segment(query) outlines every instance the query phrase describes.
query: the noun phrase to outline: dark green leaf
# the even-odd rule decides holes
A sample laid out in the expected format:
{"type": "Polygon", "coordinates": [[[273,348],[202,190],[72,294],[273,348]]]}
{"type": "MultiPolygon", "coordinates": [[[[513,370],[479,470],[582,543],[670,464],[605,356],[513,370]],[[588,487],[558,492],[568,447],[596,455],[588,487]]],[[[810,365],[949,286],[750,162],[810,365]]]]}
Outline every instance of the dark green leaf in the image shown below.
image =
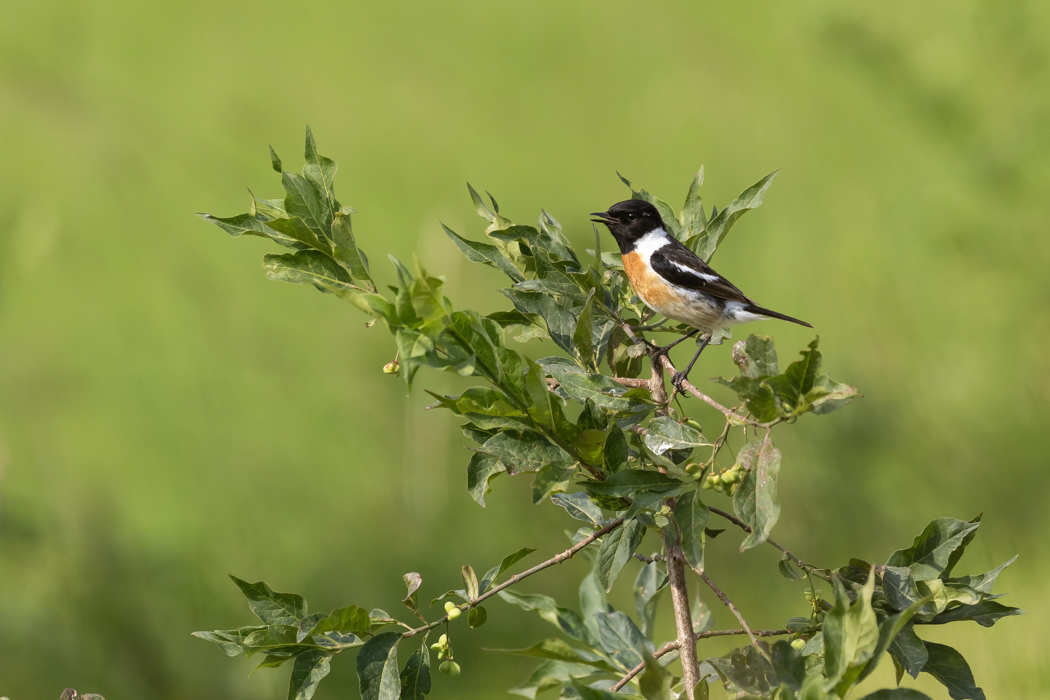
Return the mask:
{"type": "Polygon", "coordinates": [[[950,518],[941,518],[931,522],[914,541],[911,547],[894,552],[887,561],[887,566],[904,567],[910,568],[916,581],[920,581],[937,578],[945,572],[954,552],[961,548],[978,526],[980,522],[967,522],[950,518]]]}
{"type": "Polygon", "coordinates": [[[681,535],[681,546],[687,562],[696,569],[703,570],[704,565],[705,528],[711,513],[701,498],[700,491],[696,490],[691,495],[687,494],[678,499],[674,512],[674,517],[681,535]]]}
{"type": "Polygon", "coordinates": [[[629,497],[636,493],[646,491],[664,493],[685,485],[682,481],[668,476],[659,472],[634,469],[626,469],[611,475],[605,482],[586,482],[587,493],[618,497],[629,497]]]}
{"type": "Polygon", "coordinates": [[[922,670],[935,678],[947,688],[952,700],[985,700],[985,695],[982,689],[976,686],[971,670],[962,655],[952,647],[930,642],[925,643],[929,657],[922,670]]]}
{"type": "Polygon", "coordinates": [[[430,693],[431,689],[430,658],[429,650],[424,639],[423,645],[409,657],[400,675],[401,690],[401,700],[424,700],[426,694],[430,693]]]}
{"type": "Polygon", "coordinates": [[[497,246],[486,243],[469,240],[458,235],[442,223],[442,228],[457,246],[470,261],[484,264],[500,270],[515,282],[521,282],[525,278],[513,263],[497,246]]]}
{"type": "Polygon", "coordinates": [[[859,700],[931,700],[931,698],[923,693],[909,688],[896,688],[892,689],[883,689],[865,696],[859,700]]]}
{"type": "Polygon", "coordinates": [[[787,640],[779,640],[771,647],[771,661],[773,669],[779,682],[796,691],[800,690],[805,680],[806,672],[805,661],[800,652],[794,649],[787,640]]]}
{"type": "Polygon", "coordinates": [[[367,259],[357,246],[355,237],[352,232],[349,213],[343,212],[336,212],[333,221],[331,230],[333,243],[333,256],[340,264],[344,266],[354,279],[363,282],[366,289],[371,292],[375,292],[375,285],[368,268],[367,259]]]}
{"type": "Polygon", "coordinates": [[[509,568],[532,552],[536,551],[536,548],[523,547],[503,558],[500,564],[489,569],[482,578],[479,588],[480,592],[484,592],[502,576],[509,568]]]}
{"type": "Polygon", "coordinates": [[[356,665],[360,683],[360,692],[362,700],[398,700],[402,688],[398,671],[397,648],[402,636],[394,631],[377,635],[368,640],[358,653],[356,665]]]}
{"type": "Polygon", "coordinates": [[[229,656],[236,656],[245,652],[245,641],[248,636],[259,632],[263,632],[268,628],[264,626],[248,626],[231,630],[199,631],[191,633],[192,635],[215,644],[229,656]]]}
{"type": "Polygon", "coordinates": [[[609,532],[602,539],[595,563],[595,569],[599,579],[607,591],[611,590],[612,585],[623,567],[631,557],[641,542],[645,532],[644,526],[636,520],[628,520],[624,525],[609,532]]]}
{"type": "Polygon", "coordinates": [[[779,685],[775,671],[768,660],[756,649],[752,646],[746,646],[723,657],[714,657],[707,660],[722,676],[742,691],[755,695],[766,697],[770,695],[772,689],[779,685]]]}
{"type": "Polygon", "coordinates": [[[787,580],[796,581],[803,579],[805,576],[797,567],[793,566],[790,560],[786,555],[778,562],[779,571],[787,580]]]}
{"type": "MultiPolygon", "coordinates": [[[[538,667],[526,682],[510,690],[511,693],[533,699],[540,692],[575,682],[583,683],[595,670],[585,665],[550,660],[538,667]]],[[[616,700],[624,700],[617,696],[616,700]]]]}
{"type": "Polygon", "coordinates": [[[951,608],[937,615],[930,620],[930,624],[942,624],[962,620],[972,620],[985,627],[990,627],[1002,617],[1024,614],[1025,611],[1015,607],[1006,606],[991,600],[984,600],[978,603],[951,608]]]}
{"type": "Polygon", "coordinates": [[[766,383],[766,378],[740,377],[726,379],[715,377],[712,381],[728,386],[735,392],[741,400],[745,401],[748,410],[759,422],[767,422],[777,418],[777,413],[774,395],[772,390],[766,383]]]}
{"type": "Polygon", "coordinates": [[[959,584],[967,586],[981,593],[990,594],[997,578],[1002,571],[1016,560],[1018,556],[1015,556],[995,569],[984,574],[973,576],[967,576],[955,578],[946,578],[945,584],[959,584]]]}
{"type": "Polygon", "coordinates": [[[825,674],[831,684],[839,684],[838,690],[843,692],[852,685],[878,646],[879,632],[876,615],[871,605],[874,588],[874,574],[870,573],[868,583],[860,590],[856,601],[851,606],[849,597],[839,578],[834,578],[835,606],[827,615],[823,628],[825,659],[825,674]]]}
{"type": "Polygon", "coordinates": [[[614,668],[598,654],[581,649],[574,648],[561,639],[547,639],[531,647],[524,649],[500,649],[496,651],[522,656],[555,660],[586,665],[601,669],[605,671],[615,672],[614,668]]]}
{"type": "Polygon", "coordinates": [[[269,254],[264,257],[264,269],[269,279],[301,284],[311,284],[322,291],[335,293],[349,291],[356,289],[349,274],[330,257],[322,252],[310,250],[287,254],[269,254]]]}
{"type": "Polygon", "coordinates": [[[655,408],[645,391],[641,389],[630,390],[602,375],[586,373],[565,358],[545,358],[539,362],[560,384],[569,397],[581,404],[585,404],[590,399],[598,407],[630,414],[642,414],[647,413],[655,408]]]}
{"type": "Polygon", "coordinates": [[[481,626],[487,621],[487,613],[484,607],[478,606],[470,609],[468,613],[468,626],[473,629],[481,626]]]}
{"type": "Polygon", "coordinates": [[[264,582],[249,583],[234,576],[230,575],[231,580],[237,585],[248,600],[250,609],[267,625],[283,625],[298,626],[299,622],[307,614],[307,606],[303,597],[296,594],[284,593],[276,593],[264,582]]]}
{"type": "Polygon", "coordinates": [[[597,359],[593,339],[593,329],[592,306],[595,290],[592,289],[577,317],[577,325],[573,335],[573,342],[578,356],[584,367],[598,372],[597,359]]]}
{"type": "Polygon", "coordinates": [[[625,436],[623,432],[619,427],[614,425],[610,429],[603,448],[603,462],[605,469],[608,473],[613,474],[627,467],[629,456],[629,447],[625,436]]]}
{"type": "Polygon", "coordinates": [[[913,624],[909,623],[895,635],[888,648],[890,653],[897,663],[914,678],[922,671],[928,661],[928,652],[924,642],[915,633],[913,624]]]}
{"type": "Polygon", "coordinates": [[[328,615],[318,621],[300,640],[309,636],[331,632],[348,633],[363,638],[370,634],[373,628],[373,622],[370,615],[362,607],[350,605],[345,607],[334,610],[328,615]]]}
{"type": "Polygon", "coordinates": [[[751,531],[741,544],[740,550],[744,551],[765,542],[779,517],[780,505],[777,490],[777,483],[781,458],[780,452],[767,437],[765,439],[753,441],[743,447],[737,457],[737,462],[746,469],[743,479],[738,485],[733,504],[736,515],[751,527],[751,531]]]}
{"type": "Polygon", "coordinates": [[[573,678],[571,681],[572,688],[577,691],[580,700],[623,700],[623,696],[603,689],[590,687],[579,681],[579,679],[573,678]]]}
{"type": "Polygon", "coordinates": [[[537,473],[533,483],[533,503],[537,504],[550,495],[564,491],[570,487],[571,480],[576,471],[576,465],[561,462],[555,462],[543,466],[537,473]]]}
{"type": "Polygon", "coordinates": [[[773,339],[768,336],[760,336],[752,333],[743,343],[743,349],[744,355],[747,360],[747,376],[753,378],[779,375],[778,361],[773,339]]]}
{"type": "Polygon", "coordinates": [[[506,468],[497,458],[481,453],[475,453],[471,458],[468,466],[467,485],[468,491],[474,500],[483,507],[485,506],[485,496],[490,490],[489,484],[492,479],[502,473],[506,472],[506,468]]]}
{"type": "Polygon", "coordinates": [[[629,670],[643,661],[643,656],[648,650],[645,637],[630,618],[622,612],[615,611],[610,613],[597,613],[595,617],[599,634],[598,640],[601,646],[612,659],[624,670],[629,670]]]}
{"type": "Polygon", "coordinates": [[[295,657],[289,684],[288,700],[310,700],[313,696],[319,683],[330,671],[331,654],[320,650],[312,650],[301,653],[295,657]]]}

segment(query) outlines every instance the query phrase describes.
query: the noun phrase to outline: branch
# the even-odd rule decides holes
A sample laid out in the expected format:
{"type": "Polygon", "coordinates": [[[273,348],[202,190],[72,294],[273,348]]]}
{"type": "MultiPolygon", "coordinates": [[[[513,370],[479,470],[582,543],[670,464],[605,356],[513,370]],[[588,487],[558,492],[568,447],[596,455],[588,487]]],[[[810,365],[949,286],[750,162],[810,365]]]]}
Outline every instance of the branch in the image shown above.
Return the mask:
{"type": "MultiPolygon", "coordinates": [[[[499,592],[518,583],[528,577],[545,569],[569,559],[581,550],[601,537],[622,525],[625,520],[622,516],[605,525],[594,533],[568,549],[545,561],[512,577],[503,583],[489,589],[477,597],[457,607],[462,611],[466,611],[499,592]]],[[[402,638],[405,639],[434,628],[444,623],[449,619],[447,614],[437,620],[417,628],[413,628],[402,634],[402,638]]]]}
{"type": "MultiPolygon", "coordinates": [[[[805,562],[795,555],[785,547],[775,540],[771,538],[767,538],[766,542],[780,551],[804,571],[824,580],[830,582],[830,577],[824,574],[820,573],[820,568],[805,562]]],[[[751,527],[733,515],[718,508],[713,507],[709,507],[710,511],[715,513],[735,524],[747,533],[751,533],[751,527]]]]}
{"type": "MultiPolygon", "coordinates": [[[[734,630],[717,630],[698,633],[694,635],[694,640],[698,641],[702,639],[714,637],[743,635],[747,633],[743,628],[734,630]]],[[[644,662],[632,669],[611,688],[611,692],[616,692],[644,670],[645,666],[644,662]]],[[[680,643],[676,640],[667,643],[653,653],[654,658],[659,658],[678,648],[680,643]]],[[[756,630],[752,633],[757,637],[769,637],[787,635],[792,633],[786,629],[777,630],[756,630]]]]}
{"type": "Polygon", "coordinates": [[[732,612],[747,634],[751,642],[762,654],[768,658],[768,654],[758,646],[756,637],[750,627],[737,608],[721,589],[713,582],[703,570],[691,567],[712,590],[728,609],[732,612]]]}
{"type": "Polygon", "coordinates": [[[693,631],[688,590],[686,581],[684,556],[676,533],[672,536],[664,534],[666,565],[671,593],[677,632],[677,642],[680,653],[686,699],[694,700],[694,689],[700,678],[693,631]]]}
{"type": "MultiPolygon", "coordinates": [[[[601,375],[623,386],[631,388],[643,388],[648,389],[650,386],[650,381],[645,379],[625,377],[618,377],[607,375],[601,375]]],[[[548,389],[552,390],[560,386],[559,382],[552,378],[547,378],[548,389]]]]}

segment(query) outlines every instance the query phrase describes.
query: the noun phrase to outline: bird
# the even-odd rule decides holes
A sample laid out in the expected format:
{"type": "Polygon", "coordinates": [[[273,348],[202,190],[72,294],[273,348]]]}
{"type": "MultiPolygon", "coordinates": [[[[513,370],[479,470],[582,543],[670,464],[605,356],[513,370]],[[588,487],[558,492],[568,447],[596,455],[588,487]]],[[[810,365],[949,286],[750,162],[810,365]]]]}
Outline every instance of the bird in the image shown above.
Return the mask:
{"type": "Polygon", "coordinates": [[[592,221],[606,225],[619,246],[626,275],[639,298],[652,310],[664,316],[692,326],[694,330],[670,344],[659,349],[658,354],[665,353],[680,342],[699,333],[704,334],[698,349],[685,371],[674,374],[672,382],[679,391],[696,361],[710,341],[714,331],[736,324],[762,319],[779,319],[812,328],[811,323],[759,306],[670,233],[655,206],[643,200],[632,199],[617,203],[604,212],[591,213],[592,221]]]}

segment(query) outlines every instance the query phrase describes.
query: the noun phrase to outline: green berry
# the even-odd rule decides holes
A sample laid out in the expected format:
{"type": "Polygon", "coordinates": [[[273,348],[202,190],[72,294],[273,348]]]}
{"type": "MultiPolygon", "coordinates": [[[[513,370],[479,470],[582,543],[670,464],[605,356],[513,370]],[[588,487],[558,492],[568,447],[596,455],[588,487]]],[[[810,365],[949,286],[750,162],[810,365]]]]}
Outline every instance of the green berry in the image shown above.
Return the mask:
{"type": "Polygon", "coordinates": [[[453,602],[449,601],[445,603],[445,609],[447,616],[450,621],[456,619],[461,616],[462,612],[453,602]]]}
{"type": "Polygon", "coordinates": [[[386,374],[391,374],[391,375],[399,373],[399,363],[396,361],[392,361],[383,366],[383,372],[386,374]]]}
{"type": "Polygon", "coordinates": [[[722,481],[722,477],[718,474],[713,474],[708,477],[708,481],[713,485],[711,486],[717,487],[721,485],[722,481]]]}
{"type": "Polygon", "coordinates": [[[791,647],[798,651],[800,651],[805,648],[806,644],[806,640],[800,638],[792,641],[791,643],[791,647]]]}
{"type": "Polygon", "coordinates": [[[702,488],[706,490],[711,490],[715,487],[714,486],[710,480],[706,479],[702,484],[702,488]]]}
{"type": "Polygon", "coordinates": [[[462,672],[459,664],[451,660],[445,660],[439,667],[439,671],[444,674],[450,676],[457,676],[462,672]]]}
{"type": "Polygon", "coordinates": [[[723,482],[727,484],[731,484],[736,483],[739,479],[738,473],[732,470],[728,470],[722,474],[721,478],[723,482]]]}

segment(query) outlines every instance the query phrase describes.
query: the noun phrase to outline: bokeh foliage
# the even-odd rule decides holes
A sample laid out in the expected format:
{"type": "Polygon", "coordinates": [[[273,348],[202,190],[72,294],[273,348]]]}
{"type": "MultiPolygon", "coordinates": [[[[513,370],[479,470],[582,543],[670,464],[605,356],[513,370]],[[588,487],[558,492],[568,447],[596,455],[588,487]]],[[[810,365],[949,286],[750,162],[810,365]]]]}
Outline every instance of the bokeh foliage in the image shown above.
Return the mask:
{"type": "MultiPolygon", "coordinates": [[[[328,578],[332,566],[372,601],[399,575],[399,560],[438,570],[419,528],[458,542],[469,560],[487,561],[519,546],[555,546],[567,521],[551,506],[542,517],[509,485],[488,497],[522,505],[479,537],[469,496],[459,491],[461,444],[420,453],[406,435],[449,435],[448,421],[377,370],[389,358],[344,307],[264,283],[240,245],[221,246],[190,211],[237,211],[242,201],[230,181],[261,189],[259,144],[285,133],[279,152],[297,152],[300,125],[310,121],[347,168],[345,186],[381,245],[407,261],[415,250],[448,275],[447,294],[458,303],[487,296],[497,280],[455,270],[457,254],[435,222],[465,229],[464,179],[509,195],[503,208],[529,214],[537,201],[560,214],[568,238],[582,248],[591,244],[585,215],[623,196],[614,169],[674,196],[699,161],[713,174],[714,202],[728,202],[754,175],[784,167],[770,195],[776,211],[751,214],[713,262],[751,295],[815,322],[836,367],[869,397],[826,425],[801,422],[784,447],[798,462],[781,498],[796,515],[783,539],[812,542],[807,558],[840,561],[854,529],[868,532],[876,560],[923,527],[926,512],[967,516],[982,509],[994,524],[970,550],[976,569],[996,566],[995,552],[1021,552],[1026,566],[1009,569],[1003,583],[1021,599],[1035,599],[1046,577],[1046,415],[1050,396],[1045,228],[1048,212],[1048,8],[1043,2],[813,3],[749,11],[683,2],[650,7],[548,3],[478,9],[471,2],[385,6],[182,3],[176,6],[52,0],[5,4],[0,31],[0,123],[5,161],[0,212],[0,440],[4,447],[0,510],[2,692],[15,696],[57,695],[64,685],[141,697],[278,697],[284,684],[247,673],[172,631],[201,628],[222,615],[234,626],[243,614],[220,569],[315,593],[322,608],[343,601],[343,586],[328,578]],[[350,509],[359,516],[398,512],[396,551],[373,578],[352,564],[365,551],[336,527],[317,532],[311,520],[350,509]],[[822,277],[818,292],[789,283],[785,270],[822,277]],[[502,534],[529,517],[536,534],[525,543],[502,534]],[[405,435],[382,428],[390,415],[405,417],[405,435]],[[251,505],[277,490],[285,497],[264,510],[251,505]],[[794,505],[817,496],[828,508],[804,511],[794,505]],[[324,576],[313,563],[320,553],[330,559],[324,576]],[[318,42],[319,22],[337,38],[318,42]]],[[[961,642],[984,688],[998,697],[1040,697],[1050,678],[1040,655],[1050,623],[1039,609],[961,642]]],[[[711,353],[698,364],[699,376],[732,375],[728,354],[711,353]]],[[[797,328],[777,329],[781,347],[800,347],[810,339],[797,328]]],[[[486,699],[506,687],[502,674],[474,679],[486,699]]],[[[757,553],[734,564],[755,574],[777,564],[757,553]]],[[[735,597],[753,606],[758,593],[742,588],[735,597]]],[[[353,687],[336,669],[325,683],[353,687]]]]}

